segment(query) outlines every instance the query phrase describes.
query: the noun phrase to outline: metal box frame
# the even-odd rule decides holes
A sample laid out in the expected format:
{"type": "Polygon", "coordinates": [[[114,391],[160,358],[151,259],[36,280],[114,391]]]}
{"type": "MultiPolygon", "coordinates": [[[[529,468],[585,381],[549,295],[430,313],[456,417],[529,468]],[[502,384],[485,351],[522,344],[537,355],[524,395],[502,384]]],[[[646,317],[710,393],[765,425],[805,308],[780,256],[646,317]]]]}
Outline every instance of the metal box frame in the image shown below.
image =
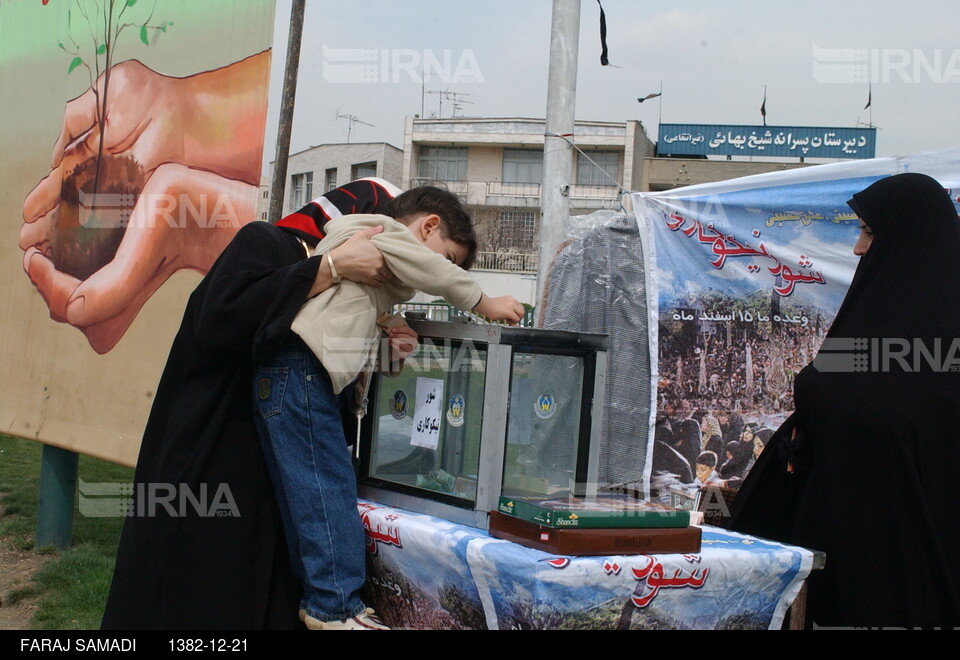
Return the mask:
{"type": "Polygon", "coordinates": [[[409,325],[420,335],[421,343],[429,342],[451,348],[470,343],[486,350],[486,359],[476,498],[472,500],[401,484],[370,475],[372,445],[378,431],[381,412],[377,407],[381,387],[389,387],[389,377],[377,373],[371,384],[370,395],[371,408],[362,423],[359,450],[359,495],[364,498],[484,529],[488,527],[488,512],[496,509],[503,489],[513,356],[519,353],[575,356],[583,358],[584,373],[580,395],[580,426],[577,446],[575,495],[590,497],[596,495],[607,361],[607,336],[603,335],[466,323],[408,320],[409,325]]]}

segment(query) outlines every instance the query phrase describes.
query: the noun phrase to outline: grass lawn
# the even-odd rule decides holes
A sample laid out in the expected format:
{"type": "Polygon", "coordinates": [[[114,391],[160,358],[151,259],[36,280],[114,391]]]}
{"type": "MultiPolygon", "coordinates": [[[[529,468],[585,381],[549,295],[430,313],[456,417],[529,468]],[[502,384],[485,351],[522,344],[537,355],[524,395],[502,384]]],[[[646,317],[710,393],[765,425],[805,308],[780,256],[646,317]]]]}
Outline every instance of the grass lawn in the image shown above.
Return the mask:
{"type": "MultiPolygon", "coordinates": [[[[0,435],[0,506],[4,510],[0,522],[0,543],[13,548],[55,554],[34,578],[34,586],[13,595],[18,598],[36,595],[39,600],[32,626],[37,629],[95,629],[99,626],[110,582],[120,532],[124,519],[120,517],[91,517],[82,515],[75,502],[72,546],[67,552],[47,548],[35,549],[34,545],[42,447],[41,443],[0,435]]],[[[85,482],[127,484],[132,482],[133,471],[129,468],[81,455],[79,459],[78,478],[85,482]]]]}

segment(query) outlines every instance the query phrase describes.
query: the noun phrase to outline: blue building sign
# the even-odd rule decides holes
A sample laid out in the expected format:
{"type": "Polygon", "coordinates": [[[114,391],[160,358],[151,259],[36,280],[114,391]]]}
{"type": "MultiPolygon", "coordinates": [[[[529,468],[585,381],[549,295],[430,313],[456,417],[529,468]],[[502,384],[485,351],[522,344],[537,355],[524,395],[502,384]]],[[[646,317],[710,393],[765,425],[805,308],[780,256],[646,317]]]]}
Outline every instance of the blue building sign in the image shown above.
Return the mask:
{"type": "Polygon", "coordinates": [[[835,128],[743,125],[665,124],[660,124],[657,148],[658,155],[709,155],[726,156],[730,155],[747,156],[869,159],[875,156],[876,128],[835,128]]]}

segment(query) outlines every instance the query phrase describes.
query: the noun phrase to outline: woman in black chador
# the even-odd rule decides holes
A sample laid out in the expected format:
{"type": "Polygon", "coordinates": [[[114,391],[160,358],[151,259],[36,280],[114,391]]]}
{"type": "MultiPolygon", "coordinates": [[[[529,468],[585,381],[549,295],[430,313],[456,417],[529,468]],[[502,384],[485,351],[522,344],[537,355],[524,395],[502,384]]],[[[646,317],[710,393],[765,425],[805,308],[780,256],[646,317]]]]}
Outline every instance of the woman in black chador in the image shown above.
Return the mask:
{"type": "Polygon", "coordinates": [[[811,575],[807,620],[812,626],[925,627],[960,627],[960,517],[956,516],[960,487],[960,439],[955,430],[960,414],[960,306],[957,299],[960,226],[954,205],[940,184],[926,175],[910,173],[879,180],[848,202],[861,219],[861,235],[854,252],[862,257],[849,290],[817,358],[798,375],[795,384],[796,412],[769,441],[733,504],[732,529],[825,551],[827,567],[811,575]]]}
{"type": "MultiPolygon", "coordinates": [[[[319,243],[328,219],[342,214],[383,212],[393,193],[376,180],[364,179],[333,189],[276,224],[256,221],[242,227],[189,298],[179,332],[174,339],[143,437],[134,480],[132,508],[121,535],[112,584],[101,625],[105,629],[220,629],[304,628],[296,614],[303,591],[290,563],[274,489],[270,481],[254,419],[254,365],[292,335],[290,324],[308,296],[334,284],[329,257],[308,256],[307,247],[319,243]],[[209,504],[206,508],[185,504],[187,495],[209,504]]],[[[335,258],[340,276],[377,286],[389,273],[374,245],[362,241],[335,258]]]]}

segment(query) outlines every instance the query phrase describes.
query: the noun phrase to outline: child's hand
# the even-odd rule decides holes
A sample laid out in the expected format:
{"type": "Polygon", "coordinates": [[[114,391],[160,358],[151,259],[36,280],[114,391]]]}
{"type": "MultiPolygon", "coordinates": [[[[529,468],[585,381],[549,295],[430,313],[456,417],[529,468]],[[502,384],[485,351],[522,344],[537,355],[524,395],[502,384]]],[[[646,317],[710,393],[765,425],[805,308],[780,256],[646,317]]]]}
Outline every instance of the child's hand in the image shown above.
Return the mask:
{"type": "Polygon", "coordinates": [[[393,327],[388,332],[391,360],[395,362],[408,357],[416,351],[418,346],[418,335],[413,329],[408,326],[393,327]]]}
{"type": "Polygon", "coordinates": [[[512,296],[504,296],[492,298],[483,294],[479,302],[474,308],[475,311],[495,321],[505,321],[512,325],[517,325],[522,318],[525,312],[523,305],[512,296]]]}

